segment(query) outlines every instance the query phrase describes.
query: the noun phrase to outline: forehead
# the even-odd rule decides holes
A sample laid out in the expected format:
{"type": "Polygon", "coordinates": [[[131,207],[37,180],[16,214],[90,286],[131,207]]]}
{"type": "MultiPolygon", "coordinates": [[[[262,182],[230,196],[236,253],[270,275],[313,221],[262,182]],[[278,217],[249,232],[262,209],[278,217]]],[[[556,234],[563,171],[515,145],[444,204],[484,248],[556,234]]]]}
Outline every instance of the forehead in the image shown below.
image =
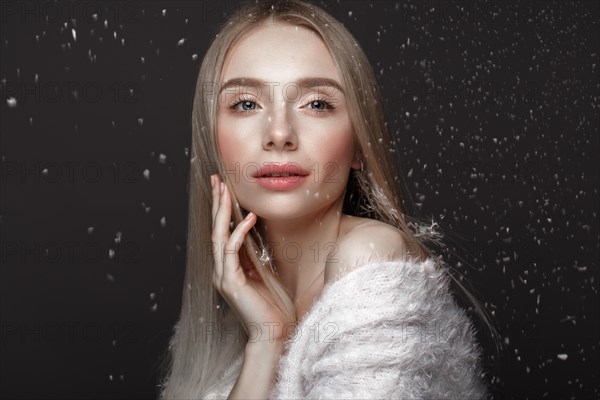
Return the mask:
{"type": "Polygon", "coordinates": [[[266,22],[248,32],[232,46],[225,60],[221,77],[222,83],[234,78],[248,77],[270,82],[292,82],[307,77],[321,77],[340,81],[340,77],[332,57],[323,41],[317,33],[305,27],[291,24],[266,22]]]}

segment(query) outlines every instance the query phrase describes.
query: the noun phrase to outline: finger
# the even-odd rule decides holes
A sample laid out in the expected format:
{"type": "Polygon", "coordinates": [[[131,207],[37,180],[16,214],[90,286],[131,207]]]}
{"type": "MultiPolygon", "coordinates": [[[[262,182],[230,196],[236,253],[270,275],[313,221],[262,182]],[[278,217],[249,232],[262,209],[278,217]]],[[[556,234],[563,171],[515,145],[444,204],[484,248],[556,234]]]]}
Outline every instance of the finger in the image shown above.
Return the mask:
{"type": "Polygon", "coordinates": [[[218,289],[220,286],[220,281],[222,280],[223,272],[223,251],[225,242],[223,238],[218,238],[215,229],[217,222],[217,217],[220,206],[221,197],[220,190],[221,185],[220,178],[218,174],[211,175],[212,181],[212,243],[214,263],[213,274],[213,279],[216,283],[218,289]]]}
{"type": "Polygon", "coordinates": [[[257,218],[254,213],[250,212],[243,221],[239,223],[231,234],[229,239],[224,249],[224,258],[223,271],[224,277],[231,276],[241,268],[239,260],[239,252],[246,236],[252,227],[256,224],[257,218]]]}
{"type": "Polygon", "coordinates": [[[226,241],[229,239],[230,232],[230,228],[232,209],[232,204],[229,189],[225,183],[221,182],[220,185],[219,199],[217,212],[215,218],[215,224],[214,231],[221,237],[226,241]]]}
{"type": "Polygon", "coordinates": [[[219,191],[220,184],[220,180],[217,174],[213,174],[215,175],[211,175],[213,185],[212,186],[212,226],[214,229],[215,219],[219,206],[220,189],[219,191]]]}
{"type": "Polygon", "coordinates": [[[228,191],[226,186],[223,182],[219,184],[223,189],[223,193],[220,193],[219,198],[219,205],[215,217],[213,231],[213,241],[218,247],[218,252],[216,250],[215,261],[220,263],[221,266],[223,262],[222,252],[224,247],[230,236],[229,227],[231,216],[231,202],[228,195],[228,191]]]}

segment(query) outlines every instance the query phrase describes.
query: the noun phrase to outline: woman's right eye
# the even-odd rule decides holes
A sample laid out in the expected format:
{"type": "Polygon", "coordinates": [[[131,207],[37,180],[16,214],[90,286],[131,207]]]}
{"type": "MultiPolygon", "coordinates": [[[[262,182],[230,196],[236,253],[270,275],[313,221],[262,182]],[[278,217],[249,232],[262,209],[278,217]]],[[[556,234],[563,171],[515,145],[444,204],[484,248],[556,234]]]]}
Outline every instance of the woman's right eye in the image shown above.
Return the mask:
{"type": "Polygon", "coordinates": [[[256,109],[258,105],[254,102],[249,100],[243,100],[234,104],[231,108],[237,111],[245,112],[246,111],[252,111],[256,109]]]}

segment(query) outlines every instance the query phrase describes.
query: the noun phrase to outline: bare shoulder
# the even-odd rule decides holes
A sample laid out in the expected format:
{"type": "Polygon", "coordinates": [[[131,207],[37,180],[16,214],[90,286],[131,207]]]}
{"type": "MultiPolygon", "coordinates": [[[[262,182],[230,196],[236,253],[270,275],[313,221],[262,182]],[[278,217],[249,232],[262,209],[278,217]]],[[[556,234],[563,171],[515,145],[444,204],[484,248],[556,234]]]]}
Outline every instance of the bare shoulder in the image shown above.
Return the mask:
{"type": "Polygon", "coordinates": [[[415,249],[411,249],[410,243],[407,235],[395,227],[380,221],[366,218],[354,217],[347,217],[344,226],[340,230],[336,251],[330,253],[325,266],[325,283],[337,280],[349,272],[371,260],[380,259],[401,259],[413,254],[415,249]]]}

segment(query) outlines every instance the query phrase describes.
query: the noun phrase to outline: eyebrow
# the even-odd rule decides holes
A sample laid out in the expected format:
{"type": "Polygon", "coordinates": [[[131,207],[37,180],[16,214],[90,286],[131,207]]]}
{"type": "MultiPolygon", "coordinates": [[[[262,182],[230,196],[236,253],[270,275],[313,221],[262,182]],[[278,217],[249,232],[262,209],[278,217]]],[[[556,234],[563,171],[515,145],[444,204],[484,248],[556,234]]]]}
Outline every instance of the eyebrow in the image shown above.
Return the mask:
{"type": "MultiPolygon", "coordinates": [[[[328,78],[314,77],[304,78],[293,82],[301,88],[328,87],[333,87],[345,95],[343,88],[337,81],[328,78]]],[[[225,89],[232,87],[261,87],[267,84],[274,84],[279,82],[267,82],[263,80],[251,78],[245,78],[241,77],[239,78],[232,78],[223,84],[218,93],[219,96],[225,89]]]]}

